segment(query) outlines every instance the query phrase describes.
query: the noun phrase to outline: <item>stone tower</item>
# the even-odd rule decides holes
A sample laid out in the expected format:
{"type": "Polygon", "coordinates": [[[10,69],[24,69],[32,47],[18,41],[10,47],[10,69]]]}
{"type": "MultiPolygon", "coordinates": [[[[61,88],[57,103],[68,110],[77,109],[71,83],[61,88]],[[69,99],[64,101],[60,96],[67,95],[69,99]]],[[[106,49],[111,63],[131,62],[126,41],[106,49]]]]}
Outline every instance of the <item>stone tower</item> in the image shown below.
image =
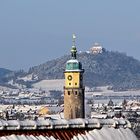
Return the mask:
{"type": "Polygon", "coordinates": [[[83,77],[84,69],[82,69],[82,64],[77,60],[76,56],[77,52],[75,44],[75,35],[73,35],[73,43],[71,51],[71,59],[67,61],[66,66],[65,73],[64,71],[65,78],[64,95],[64,118],[66,119],[83,118],[85,117],[84,98],[84,91],[85,89],[83,85],[83,77]]]}

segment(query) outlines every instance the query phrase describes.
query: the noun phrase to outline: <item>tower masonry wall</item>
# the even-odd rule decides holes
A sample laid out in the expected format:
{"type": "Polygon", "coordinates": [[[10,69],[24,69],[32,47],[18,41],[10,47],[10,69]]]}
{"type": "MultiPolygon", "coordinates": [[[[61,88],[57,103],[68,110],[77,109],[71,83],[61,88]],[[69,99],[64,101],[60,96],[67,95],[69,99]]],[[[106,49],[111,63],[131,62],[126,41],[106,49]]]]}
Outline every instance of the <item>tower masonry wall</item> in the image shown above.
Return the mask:
{"type": "Polygon", "coordinates": [[[64,88],[64,105],[65,103],[64,110],[64,118],[67,119],[81,118],[85,118],[85,114],[84,101],[84,88],[74,88],[76,89],[70,88],[64,88]]]}

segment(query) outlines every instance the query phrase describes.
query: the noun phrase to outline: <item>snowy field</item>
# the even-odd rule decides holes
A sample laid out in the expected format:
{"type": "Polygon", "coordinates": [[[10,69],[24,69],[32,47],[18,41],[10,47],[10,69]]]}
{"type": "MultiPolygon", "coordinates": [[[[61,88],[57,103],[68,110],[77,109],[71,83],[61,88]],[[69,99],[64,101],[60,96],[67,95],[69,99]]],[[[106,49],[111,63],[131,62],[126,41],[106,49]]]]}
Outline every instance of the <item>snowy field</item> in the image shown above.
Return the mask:
{"type": "MultiPolygon", "coordinates": [[[[109,95],[107,96],[112,95],[117,95],[115,94],[119,95],[123,95],[121,94],[128,95],[133,95],[131,94],[136,95],[140,95],[140,90],[137,90],[133,91],[135,90],[125,91],[115,92],[111,90],[109,90],[108,91],[107,86],[103,86],[105,87],[96,87],[97,90],[100,90],[98,91],[91,92],[90,89],[91,91],[91,89],[87,87],[85,89],[86,93],[90,94],[99,95],[107,95],[105,96],[109,95]]],[[[63,90],[64,84],[64,79],[55,79],[53,80],[43,80],[39,82],[32,85],[34,88],[41,88],[51,90],[59,89],[57,90],[63,90]]]]}
{"type": "Polygon", "coordinates": [[[59,90],[63,91],[64,83],[64,79],[58,79],[54,80],[43,80],[37,83],[33,84],[33,87],[36,88],[40,88],[50,90],[59,90]]]}

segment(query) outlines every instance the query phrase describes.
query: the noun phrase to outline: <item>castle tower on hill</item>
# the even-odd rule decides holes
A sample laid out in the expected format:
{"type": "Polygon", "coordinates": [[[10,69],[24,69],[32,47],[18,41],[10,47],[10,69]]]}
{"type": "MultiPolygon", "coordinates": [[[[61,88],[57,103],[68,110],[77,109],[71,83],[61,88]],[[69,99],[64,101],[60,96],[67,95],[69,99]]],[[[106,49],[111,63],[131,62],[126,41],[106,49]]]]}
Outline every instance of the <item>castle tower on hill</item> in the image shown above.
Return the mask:
{"type": "Polygon", "coordinates": [[[64,71],[65,78],[64,95],[64,118],[66,119],[83,118],[85,117],[84,98],[84,93],[85,89],[83,85],[83,77],[84,69],[82,69],[82,64],[78,61],[76,56],[77,54],[77,50],[75,44],[75,35],[73,35],[73,43],[71,51],[71,59],[67,61],[66,66],[65,73],[64,71]]]}

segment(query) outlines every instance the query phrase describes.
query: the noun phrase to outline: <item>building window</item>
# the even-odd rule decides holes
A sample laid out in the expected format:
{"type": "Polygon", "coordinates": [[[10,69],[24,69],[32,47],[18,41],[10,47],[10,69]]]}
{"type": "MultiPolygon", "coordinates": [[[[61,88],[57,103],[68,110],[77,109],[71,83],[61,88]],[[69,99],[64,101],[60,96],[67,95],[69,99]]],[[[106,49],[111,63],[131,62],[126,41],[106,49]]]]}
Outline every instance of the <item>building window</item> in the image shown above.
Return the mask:
{"type": "Polygon", "coordinates": [[[78,93],[79,92],[75,91],[75,95],[78,95],[78,93]]]}
{"type": "Polygon", "coordinates": [[[68,84],[71,85],[71,83],[68,84]]]}
{"type": "Polygon", "coordinates": [[[70,95],[70,91],[68,91],[68,95],[70,95]]]}
{"type": "Polygon", "coordinates": [[[77,83],[74,84],[77,85],[77,83]]]}

